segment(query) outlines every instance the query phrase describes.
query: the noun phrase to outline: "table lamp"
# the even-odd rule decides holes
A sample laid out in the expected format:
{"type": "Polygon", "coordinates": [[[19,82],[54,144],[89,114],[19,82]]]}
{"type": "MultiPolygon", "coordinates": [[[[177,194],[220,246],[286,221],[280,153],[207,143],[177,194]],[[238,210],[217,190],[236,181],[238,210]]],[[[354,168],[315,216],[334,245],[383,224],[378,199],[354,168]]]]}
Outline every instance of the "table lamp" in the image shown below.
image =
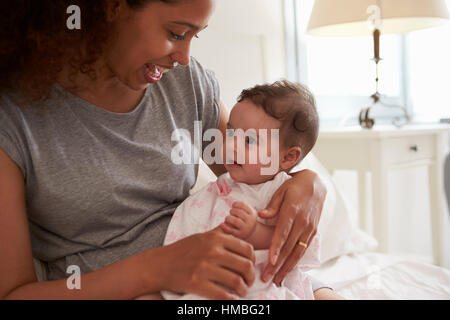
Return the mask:
{"type": "MultiPolygon", "coordinates": [[[[359,115],[359,122],[361,127],[369,129],[373,127],[375,120],[369,117],[370,109],[380,102],[381,96],[378,90],[378,64],[381,59],[379,54],[380,42],[380,34],[404,33],[416,30],[438,26],[449,22],[450,17],[445,0],[316,0],[311,15],[307,29],[307,33],[313,36],[357,36],[372,35],[374,42],[374,59],[376,70],[376,91],[371,97],[374,103],[370,106],[362,108],[359,115]]],[[[406,107],[400,106],[395,106],[403,111],[404,119],[394,118],[393,124],[399,127],[411,121],[406,107]]]]}

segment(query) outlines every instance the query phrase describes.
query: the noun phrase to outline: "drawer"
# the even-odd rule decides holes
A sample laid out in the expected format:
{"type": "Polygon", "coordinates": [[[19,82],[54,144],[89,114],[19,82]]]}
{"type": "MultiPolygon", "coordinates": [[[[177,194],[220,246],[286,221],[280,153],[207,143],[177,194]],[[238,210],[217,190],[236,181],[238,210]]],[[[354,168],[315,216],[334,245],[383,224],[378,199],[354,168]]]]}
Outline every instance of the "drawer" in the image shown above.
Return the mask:
{"type": "Polygon", "coordinates": [[[428,135],[426,136],[409,136],[398,138],[390,138],[383,141],[383,145],[386,155],[388,162],[393,163],[412,161],[418,160],[431,159],[433,158],[435,149],[434,146],[435,140],[433,135],[428,135]]]}

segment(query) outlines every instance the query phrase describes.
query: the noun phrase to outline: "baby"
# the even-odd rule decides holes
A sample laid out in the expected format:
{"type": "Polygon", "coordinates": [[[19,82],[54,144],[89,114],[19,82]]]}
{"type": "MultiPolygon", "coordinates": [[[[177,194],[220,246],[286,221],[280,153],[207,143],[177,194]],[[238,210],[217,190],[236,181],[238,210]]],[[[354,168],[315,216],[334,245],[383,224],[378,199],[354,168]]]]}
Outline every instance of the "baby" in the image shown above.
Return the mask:
{"type": "MultiPolygon", "coordinates": [[[[225,167],[228,172],[220,176],[217,181],[206,186],[185,200],[176,210],[168,229],[164,244],[169,244],[195,233],[204,232],[219,226],[224,232],[229,233],[252,244],[255,250],[257,273],[255,282],[245,299],[314,299],[309,279],[302,270],[318,265],[318,236],[314,239],[296,268],[290,272],[283,282],[280,289],[270,282],[265,283],[260,280],[260,274],[268,260],[268,253],[274,229],[274,223],[269,223],[259,218],[256,212],[265,208],[276,190],[290,177],[288,173],[309,153],[317,140],[319,125],[314,96],[304,86],[286,81],[281,81],[268,85],[259,85],[243,91],[231,112],[227,128],[227,136],[222,155],[225,167]],[[264,154],[270,159],[269,163],[263,159],[264,154]],[[243,144],[239,145],[239,139],[243,140],[243,144]]],[[[180,296],[167,292],[163,292],[164,298],[176,298],[180,296]]],[[[182,299],[199,298],[193,295],[184,295],[182,299]]]]}
{"type": "MultiPolygon", "coordinates": [[[[310,280],[304,271],[319,264],[319,239],[316,235],[298,264],[285,278],[279,288],[272,281],[264,282],[260,279],[263,270],[268,261],[268,252],[275,226],[274,220],[270,223],[259,218],[257,212],[265,208],[276,190],[287,180],[291,178],[288,174],[310,151],[317,140],[319,123],[314,97],[306,87],[284,80],[243,90],[230,114],[227,130],[226,142],[223,147],[222,158],[227,172],[186,199],[176,210],[169,225],[164,244],[167,245],[190,235],[207,231],[219,227],[225,232],[231,234],[252,244],[255,250],[256,278],[245,299],[314,299],[310,280]]],[[[163,290],[162,294],[165,299],[200,299],[201,297],[191,294],[181,295],[163,290]]]]}

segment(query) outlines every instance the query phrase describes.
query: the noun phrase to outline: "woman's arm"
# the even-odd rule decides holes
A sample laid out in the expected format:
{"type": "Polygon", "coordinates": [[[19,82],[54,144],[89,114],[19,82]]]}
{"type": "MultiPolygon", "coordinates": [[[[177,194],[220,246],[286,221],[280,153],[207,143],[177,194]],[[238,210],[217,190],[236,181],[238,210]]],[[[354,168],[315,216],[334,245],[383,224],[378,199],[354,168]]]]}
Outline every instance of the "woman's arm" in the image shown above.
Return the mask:
{"type": "MultiPolygon", "coordinates": [[[[66,285],[66,280],[42,282],[38,283],[35,275],[28,224],[26,215],[25,196],[25,189],[23,175],[17,166],[0,147],[0,297],[6,299],[91,299],[100,298],[104,299],[113,298],[125,299],[138,295],[143,289],[141,276],[150,272],[131,272],[143,267],[143,256],[133,257],[107,267],[101,270],[81,276],[81,290],[69,290],[66,285]],[[128,275],[123,277],[117,275],[128,275]]],[[[148,283],[154,284],[155,288],[144,288],[156,291],[159,289],[156,276],[155,279],[147,279],[148,283]]],[[[151,269],[151,264],[146,263],[151,269]]]]}
{"type": "Polygon", "coordinates": [[[220,285],[226,286],[243,297],[254,280],[254,259],[252,247],[243,241],[216,230],[186,238],[171,245],[145,251],[90,273],[81,275],[81,289],[68,290],[66,283],[66,279],[42,282],[37,282],[33,264],[30,239],[26,214],[24,178],[18,166],[0,148],[0,298],[5,299],[130,299],[148,293],[154,293],[164,290],[199,294],[206,297],[218,299],[230,299],[234,296],[220,285]]]}
{"type": "Polygon", "coordinates": [[[314,292],[314,299],[317,300],[346,300],[345,298],[338,294],[333,290],[329,288],[321,288],[315,291],[314,292]]]}

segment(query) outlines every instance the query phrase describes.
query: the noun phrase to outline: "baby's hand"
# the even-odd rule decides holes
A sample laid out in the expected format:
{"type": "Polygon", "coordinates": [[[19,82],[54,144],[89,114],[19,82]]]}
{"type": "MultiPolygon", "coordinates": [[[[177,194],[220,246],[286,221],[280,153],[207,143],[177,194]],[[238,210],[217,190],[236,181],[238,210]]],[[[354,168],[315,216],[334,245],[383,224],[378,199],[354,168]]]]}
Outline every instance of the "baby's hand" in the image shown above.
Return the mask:
{"type": "Polygon", "coordinates": [[[230,211],[230,215],[226,217],[225,221],[221,226],[222,230],[227,233],[231,234],[243,240],[247,239],[251,235],[255,229],[257,222],[257,211],[247,204],[241,201],[234,202],[230,211]]]}

